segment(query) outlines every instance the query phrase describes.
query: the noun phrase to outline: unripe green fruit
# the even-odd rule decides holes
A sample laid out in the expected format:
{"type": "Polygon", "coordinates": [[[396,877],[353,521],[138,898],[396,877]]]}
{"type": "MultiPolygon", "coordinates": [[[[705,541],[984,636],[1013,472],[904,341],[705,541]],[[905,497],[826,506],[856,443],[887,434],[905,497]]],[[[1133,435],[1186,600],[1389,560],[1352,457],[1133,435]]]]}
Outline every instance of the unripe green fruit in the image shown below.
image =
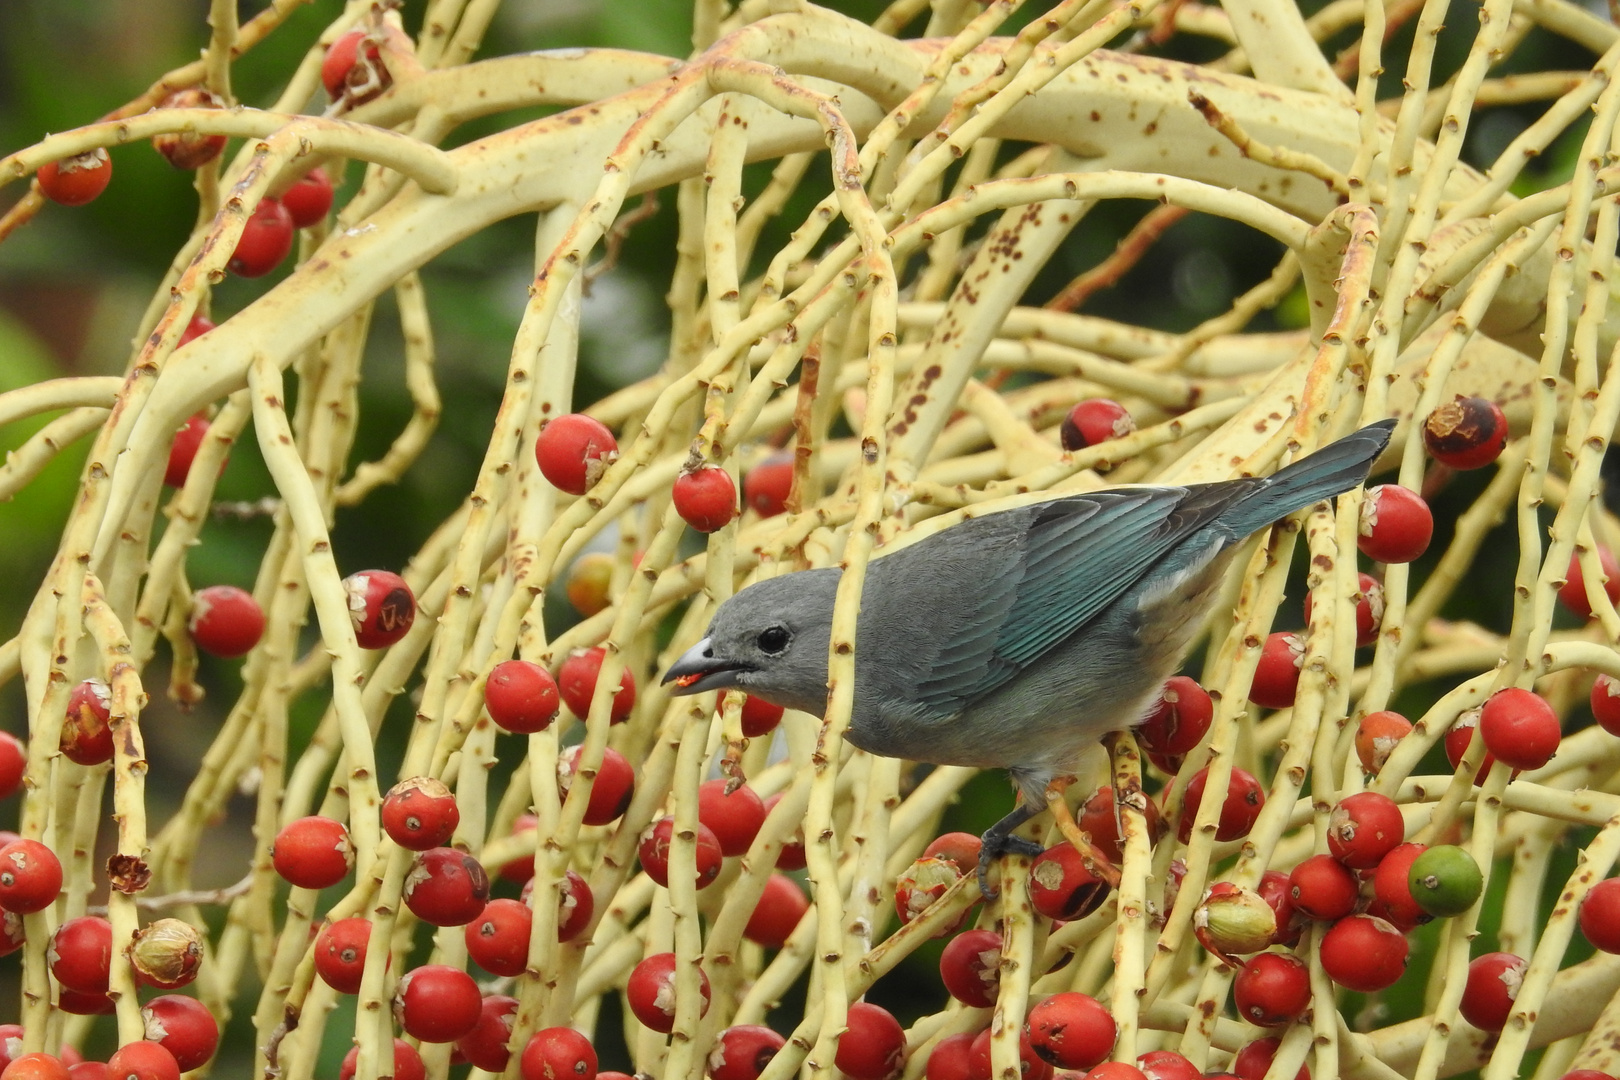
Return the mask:
{"type": "Polygon", "coordinates": [[[1477,863],[1465,849],[1451,845],[1438,845],[1427,850],[1414,861],[1408,873],[1408,885],[1414,899],[1426,912],[1437,917],[1451,917],[1468,910],[1480,896],[1483,886],[1483,875],[1477,863]]]}

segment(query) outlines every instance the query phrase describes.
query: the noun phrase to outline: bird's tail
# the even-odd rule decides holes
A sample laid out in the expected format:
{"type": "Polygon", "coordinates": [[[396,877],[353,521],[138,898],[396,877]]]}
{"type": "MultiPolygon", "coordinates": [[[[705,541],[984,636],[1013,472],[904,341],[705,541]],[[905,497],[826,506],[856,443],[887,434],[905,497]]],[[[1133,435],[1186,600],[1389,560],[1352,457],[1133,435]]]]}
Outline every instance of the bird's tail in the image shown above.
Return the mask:
{"type": "Polygon", "coordinates": [[[1366,426],[1291,464],[1269,477],[1253,494],[1232,506],[1220,515],[1221,523],[1231,528],[1236,536],[1245,536],[1270,524],[1295,511],[1348,490],[1365,481],[1375,460],[1388,443],[1397,421],[1389,419],[1366,426]]]}

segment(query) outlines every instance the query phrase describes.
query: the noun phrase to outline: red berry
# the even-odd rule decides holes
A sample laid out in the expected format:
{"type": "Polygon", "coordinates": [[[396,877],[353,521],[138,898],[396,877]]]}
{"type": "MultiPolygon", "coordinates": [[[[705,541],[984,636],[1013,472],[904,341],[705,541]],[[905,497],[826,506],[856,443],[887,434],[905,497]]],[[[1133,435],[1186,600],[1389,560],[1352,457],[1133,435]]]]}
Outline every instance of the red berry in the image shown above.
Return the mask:
{"type": "Polygon", "coordinates": [[[1353,911],[1358,897],[1357,883],[1350,871],[1331,856],[1319,854],[1309,857],[1294,868],[1290,875],[1291,894],[1296,910],[1315,920],[1337,920],[1353,911]]]}
{"type": "Polygon", "coordinates": [[[958,934],[945,947],[940,960],[941,977],[947,991],[953,997],[969,1006],[986,1008],[994,1006],[999,992],[1000,978],[1000,962],[1003,946],[1003,937],[991,931],[974,929],[958,934]]]}
{"type": "MultiPolygon", "coordinates": [[[[632,1012],[643,1025],[655,1031],[667,1034],[673,1030],[676,1007],[676,958],[674,953],[666,952],[647,956],[633,969],[626,986],[626,994],[632,1012]]],[[[700,999],[700,1015],[707,1013],[711,995],[708,977],[699,967],[700,999]]]]}
{"type": "Polygon", "coordinates": [[[358,105],[379,95],[391,85],[391,76],[381,59],[378,32],[355,29],[345,33],[329,46],[321,67],[321,80],[334,104],[346,96],[350,105],[358,105]]]}
{"type": "MultiPolygon", "coordinates": [[[[163,133],[153,136],[152,145],[174,168],[187,171],[197,169],[218,157],[227,144],[227,136],[219,134],[207,134],[192,130],[163,133]]],[[[218,96],[199,87],[189,87],[170,94],[159,103],[158,109],[223,108],[223,102],[218,96]]]]}
{"type": "MultiPolygon", "coordinates": [[[[1459,768],[1473,738],[1483,709],[1475,708],[1462,712],[1446,732],[1443,743],[1448,761],[1454,770],[1459,768]]],[[[1487,750],[1483,760],[1473,779],[1476,786],[1483,781],[1496,761],[1496,757],[1487,750]]]]}
{"type": "MultiPolygon", "coordinates": [[[[583,719],[587,717],[605,655],[605,649],[601,647],[574,650],[563,662],[557,681],[561,698],[575,716],[583,719]]],[[[610,723],[621,723],[628,719],[635,705],[637,694],[635,679],[629,668],[625,666],[620,677],[618,690],[614,693],[610,711],[610,723]]]]}
{"type": "MultiPolygon", "coordinates": [[[[1240,1049],[1233,1060],[1230,1074],[1240,1080],[1263,1080],[1270,1070],[1281,1041],[1274,1035],[1250,1042],[1240,1049]]],[[[1310,1080],[1309,1068],[1302,1065],[1294,1080],[1310,1080]]]]}
{"type": "MultiPolygon", "coordinates": [[[[1019,1033],[1020,1080],[1052,1080],[1055,1074],[1051,1065],[1041,1057],[1034,1047],[1027,1030],[1019,1033]]],[[[992,1031],[989,1027],[979,1032],[970,1045],[967,1056],[968,1076],[973,1080],[989,1080],[992,1075],[991,1050],[992,1031]]]]}
{"type": "MultiPolygon", "coordinates": [[[[611,748],[605,748],[602,762],[594,781],[583,820],[587,825],[605,825],[622,815],[628,807],[634,791],[634,770],[624,756],[611,748]]],[[[577,770],[582,747],[575,745],[564,750],[557,761],[559,794],[566,798],[577,770]]]]}
{"type": "Polygon", "coordinates": [[[1349,989],[1364,992],[1381,990],[1395,983],[1405,971],[1409,948],[1406,938],[1395,926],[1383,919],[1358,913],[1347,917],[1334,924],[1320,940],[1320,958],[1324,969],[1332,980],[1349,989]]]}
{"type": "MultiPolygon", "coordinates": [[[[112,760],[115,752],[113,734],[110,724],[111,690],[101,679],[91,678],[78,683],[69,695],[59,745],[63,754],[76,763],[88,766],[112,760]]],[[[5,747],[5,773],[8,780],[15,772],[16,782],[11,784],[6,793],[13,791],[21,780],[26,764],[24,747],[7,734],[10,744],[5,747]]]]}
{"type": "Polygon", "coordinates": [[[722,853],[727,856],[745,855],[763,825],[766,815],[763,800],[745,783],[729,794],[725,793],[728,779],[720,778],[702,783],[699,787],[698,817],[701,823],[709,827],[719,842],[722,853]]]}
{"type": "Polygon", "coordinates": [[[459,809],[454,796],[443,782],[431,777],[412,777],[400,782],[390,789],[382,803],[381,820],[384,830],[400,846],[413,851],[423,851],[442,845],[450,839],[460,821],[459,809]]]}
{"type": "Polygon", "coordinates": [[[1560,1080],[1617,1080],[1610,1074],[1592,1069],[1578,1069],[1564,1073],[1560,1080]]]}
{"type": "Polygon", "coordinates": [[[1620,953],[1620,879],[1611,878],[1600,882],[1593,886],[1581,904],[1579,915],[1579,922],[1583,934],[1594,947],[1605,952],[1620,953]]]}
{"type": "Polygon", "coordinates": [[[63,987],[58,996],[58,1007],[65,1012],[77,1015],[109,1015],[115,1011],[115,1005],[110,996],[105,994],[86,994],[63,987]]]}
{"type": "Polygon", "coordinates": [[[1138,1057],[1138,1064],[1148,1080],[1202,1080],[1203,1074],[1190,1060],[1176,1051],[1150,1051],[1138,1057]]]}
{"type": "MultiPolygon", "coordinates": [[[[1265,802],[1264,792],[1256,778],[1244,770],[1233,767],[1231,771],[1226,797],[1223,803],[1217,828],[1216,839],[1223,842],[1239,839],[1247,835],[1260,814],[1265,802]]],[[[1183,843],[1190,840],[1192,827],[1208,781],[1208,767],[1194,775],[1185,792],[1178,834],[1183,843]]]]}
{"type": "Polygon", "coordinates": [[[1291,954],[1263,953],[1248,959],[1235,978],[1233,988],[1237,1011],[1242,1018],[1259,1026],[1274,1027],[1288,1024],[1309,1006],[1311,998],[1308,967],[1291,954]]]}
{"type": "Polygon", "coordinates": [[[1084,1080],[1147,1080],[1146,1075],[1143,1071],[1135,1066],[1120,1062],[1103,1062],[1085,1074],[1084,1080]]]}
{"type": "Polygon", "coordinates": [[[1085,864],[1086,860],[1071,843],[1064,841],[1043,852],[1032,862],[1028,889],[1032,904],[1039,913],[1055,920],[1074,920],[1089,914],[1099,908],[1110,891],[1109,884],[1093,875],[1085,864]]]}
{"type": "Polygon", "coordinates": [[[1128,435],[1136,430],[1135,422],[1126,409],[1116,401],[1103,398],[1080,401],[1068,413],[1060,427],[1060,439],[1064,450],[1071,452],[1128,435]]]}
{"type": "Polygon", "coordinates": [[[386,570],[367,570],[350,575],[342,582],[358,646],[365,649],[387,648],[402,639],[412,627],[416,613],[414,594],[407,583],[398,575],[386,570]]]}
{"type": "Polygon", "coordinates": [[[1029,1010],[1026,1029],[1035,1052],[1050,1065],[1065,1069],[1090,1069],[1108,1057],[1117,1037],[1117,1027],[1107,1009],[1095,999],[1083,993],[1065,992],[1048,998],[1029,1010]]]}
{"type": "MultiPolygon", "coordinates": [[[[26,745],[20,740],[6,732],[0,732],[0,799],[8,798],[20,788],[26,771],[26,745]]],[[[71,723],[74,716],[74,696],[80,692],[77,687],[69,699],[68,714],[71,723]]],[[[110,704],[110,691],[106,701],[110,704]]],[[[101,683],[102,690],[106,690],[105,684],[101,683]]],[[[99,683],[101,680],[86,680],[99,683]]],[[[107,738],[110,744],[110,730],[107,738]]],[[[105,716],[101,719],[105,724],[105,716]]]]}
{"type": "Polygon", "coordinates": [[[203,1066],[213,1055],[220,1039],[218,1024],[206,1006],[193,997],[170,994],[154,998],[141,1008],[146,1039],[159,1042],[172,1053],[184,1073],[203,1066]]]}
{"type": "Polygon", "coordinates": [[[507,1047],[518,1005],[517,999],[506,995],[490,994],[482,998],[479,1020],[471,1032],[461,1038],[456,1045],[458,1051],[476,1068],[498,1074],[505,1069],[510,1057],[507,1047]]]}
{"type": "Polygon", "coordinates": [[[394,1016],[406,1033],[424,1042],[440,1043],[453,1042],[470,1033],[479,1021],[482,1001],[477,985],[464,970],[446,965],[429,964],[410,970],[402,977],[394,998],[394,1016]]]}
{"type": "Polygon", "coordinates": [[[573,871],[566,871],[565,888],[559,893],[558,940],[564,942],[574,939],[590,924],[594,911],[594,895],[585,879],[573,871]]]}
{"type": "Polygon", "coordinates": [[[1590,696],[1590,705],[1595,718],[1600,726],[1611,734],[1620,735],[1620,682],[1607,675],[1599,675],[1594,683],[1590,696]]]}
{"type": "MultiPolygon", "coordinates": [[[[557,941],[572,941],[585,931],[596,911],[596,897],[591,892],[590,884],[571,870],[565,873],[561,891],[557,892],[557,941]]],[[[532,865],[530,878],[523,886],[522,904],[530,904],[530,898],[535,890],[532,865]]]]}
{"type": "Polygon", "coordinates": [[[809,901],[800,886],[791,878],[779,873],[773,873],[768,877],[760,898],[744,929],[744,937],[767,948],[778,949],[784,945],[809,908],[809,901]]]}
{"type": "Polygon", "coordinates": [[[537,462],[542,473],[552,485],[569,494],[583,495],[598,482],[604,472],[619,456],[617,443],[611,431],[599,421],[583,414],[568,414],[549,419],[541,429],[535,444],[537,462]]]}
{"type": "MultiPolygon", "coordinates": [[[[897,913],[902,924],[907,924],[921,915],[966,873],[952,859],[936,856],[919,858],[897,877],[895,889],[895,902],[897,913]]],[[[970,909],[963,909],[952,922],[939,926],[933,934],[933,938],[944,938],[958,931],[966,921],[970,909]]]]}
{"type": "Polygon", "coordinates": [[[529,661],[514,659],[496,665],[485,682],[485,704],[493,721],[505,731],[522,734],[538,733],[548,728],[559,712],[560,699],[556,683],[546,669],[529,661]]]}
{"type": "Polygon", "coordinates": [[[307,228],[325,220],[333,202],[333,183],[324,168],[317,166],[291,185],[280,197],[296,228],[307,228]]]}
{"type": "Polygon", "coordinates": [[[465,941],[469,956],[481,967],[493,974],[505,977],[517,977],[526,969],[532,925],[532,911],[520,901],[509,899],[496,899],[488,902],[481,913],[465,926],[465,941]]]}
{"type": "Polygon", "coordinates": [[[279,200],[265,196],[257,205],[248,219],[227,266],[232,272],[241,277],[254,278],[266,275],[276,268],[291,251],[294,233],[294,226],[291,216],[279,200]]]}
{"type": "Polygon", "coordinates": [[[522,1052],[520,1072],[522,1080],[596,1080],[598,1058],[587,1037],[573,1029],[562,1027],[552,1027],[535,1032],[522,1052]]]}
{"type": "Polygon", "coordinates": [[[1492,695],[1485,704],[1479,719],[1479,728],[1487,749],[1496,758],[1516,769],[1537,769],[1548,763],[1558,748],[1561,732],[1557,716],[1545,699],[1526,689],[1506,688],[1492,695]]]}
{"type": "MultiPolygon", "coordinates": [[[[532,884],[535,870],[533,855],[522,855],[503,864],[498,871],[499,877],[510,882],[521,884],[532,884]]],[[[512,823],[510,834],[515,837],[522,833],[533,831],[537,828],[538,820],[535,814],[526,813],[518,816],[512,823]]],[[[566,795],[567,785],[563,784],[562,795],[566,795]]],[[[578,747],[572,749],[577,755],[578,747]]]]}
{"type": "Polygon", "coordinates": [[[126,954],[139,984],[166,990],[176,989],[192,982],[198,974],[203,958],[203,941],[201,933],[194,927],[179,919],[163,918],[135,931],[126,954]]]}
{"type": "Polygon", "coordinates": [[[0,848],[0,906],[11,912],[26,914],[40,911],[53,904],[61,890],[63,875],[61,864],[49,847],[32,839],[17,839],[0,848]]]}
{"type": "MultiPolygon", "coordinates": [[[[557,891],[559,910],[557,932],[558,942],[567,942],[577,937],[590,924],[594,911],[594,896],[587,881],[572,870],[565,872],[565,878],[561,889],[557,891]]],[[[521,860],[527,875],[519,899],[532,908],[532,896],[535,884],[532,864],[527,860],[521,860]]],[[[503,867],[502,878],[513,880],[503,867]]]]}
{"type": "Polygon", "coordinates": [[[713,1080],[756,1080],[773,1057],[785,1044],[785,1038],[768,1027],[757,1025],[739,1025],[721,1031],[708,1058],[709,1077],[713,1080]]]}
{"type": "Polygon", "coordinates": [[[211,426],[207,413],[203,411],[195,414],[177,431],[172,442],[164,476],[165,485],[176,488],[183,487],[188,477],[191,466],[211,426]]]}
{"type": "Polygon", "coordinates": [[[29,1053],[14,1059],[0,1071],[0,1080],[71,1080],[67,1066],[56,1056],[42,1053],[29,1053]]]}
{"type": "Polygon", "coordinates": [[[463,926],[477,918],[484,909],[489,897],[489,882],[485,871],[479,861],[467,853],[451,848],[441,847],[422,852],[416,856],[403,888],[403,897],[407,907],[422,920],[437,926],[463,926]]]}
{"type": "Polygon", "coordinates": [[[265,626],[265,614],[251,594],[234,586],[218,585],[199,590],[194,594],[192,610],[188,625],[190,633],[198,648],[214,656],[230,659],[245,655],[259,642],[265,626]]]}
{"type": "Polygon", "coordinates": [[[109,1072],[107,1063],[95,1061],[84,1061],[69,1065],[68,1070],[70,1080],[114,1080],[109,1072]]]}
{"type": "Polygon", "coordinates": [[[112,929],[109,920],[94,916],[83,916],[63,922],[55,932],[47,955],[52,973],[63,986],[89,994],[104,994],[108,992],[112,949],[112,929]]]}
{"type": "MultiPolygon", "coordinates": [[[[805,869],[807,860],[802,828],[798,828],[793,834],[794,839],[783,844],[777,857],[776,869],[786,871],[805,869]]],[[[785,792],[778,792],[764,800],[768,820],[771,812],[782,799],[785,792]]]]}
{"type": "Polygon", "coordinates": [[[785,711],[783,707],[749,695],[745,697],[741,715],[741,725],[743,734],[749,738],[760,737],[773,731],[779,724],[785,711]]]}
{"type": "Polygon", "coordinates": [[[937,857],[949,860],[963,872],[976,871],[982,848],[982,841],[980,837],[970,833],[956,831],[942,834],[930,842],[921,853],[923,858],[937,857]]]}
{"type": "Polygon", "coordinates": [[[1268,870],[1263,875],[1255,890],[1258,894],[1272,908],[1277,928],[1272,943],[1291,947],[1298,939],[1302,921],[1296,914],[1288,875],[1280,871],[1268,870]]]}
{"type": "Polygon", "coordinates": [[[1425,552],[1431,540],[1433,531],[1433,517],[1427,502],[1418,494],[1405,487],[1389,484],[1368,489],[1362,503],[1358,526],[1358,548],[1372,560],[1387,563],[1407,563],[1415,560],[1425,552]]]}
{"type": "MultiPolygon", "coordinates": [[[[644,869],[656,884],[667,887],[669,879],[669,855],[674,836],[675,824],[673,817],[665,816],[649,827],[640,840],[638,855],[644,869]]],[[[705,888],[718,877],[723,863],[722,849],[714,832],[700,822],[696,828],[696,885],[699,890],[705,888]]]]}
{"type": "Polygon", "coordinates": [[[896,1074],[904,1062],[905,1040],[904,1033],[897,1020],[886,1010],[872,1003],[861,1001],[849,1005],[845,1032],[839,1038],[834,1061],[836,1066],[855,1080],[883,1080],[896,1074]]]}
{"type": "Polygon", "coordinates": [[[96,148],[89,151],[43,165],[37,170],[37,177],[42,193],[53,202],[68,206],[79,206],[94,200],[104,191],[111,179],[112,169],[110,157],[105,149],[96,148]]]}
{"type": "Polygon", "coordinates": [[[791,450],[780,450],[773,453],[754,466],[743,478],[744,502],[762,517],[770,517],[784,512],[792,486],[795,456],[791,450]]]}
{"type": "Polygon", "coordinates": [[[1380,916],[1404,931],[1430,921],[1432,917],[1414,898],[1409,882],[1409,873],[1412,865],[1427,849],[1426,845],[1418,843],[1403,843],[1390,851],[1379,863],[1373,878],[1375,901],[1381,908],[1380,916]]]}
{"type": "Polygon", "coordinates": [[[1304,637],[1291,631],[1270,634],[1263,648],[1250,690],[1250,700],[1263,708],[1276,709],[1291,707],[1296,693],[1305,650],[1304,637]]]}
{"type": "MultiPolygon", "coordinates": [[[[215,328],[216,324],[204,315],[196,314],[191,319],[178,340],[177,347],[183,346],[215,328]]],[[[169,486],[181,486],[175,484],[169,486]]]]}
{"type": "MultiPolygon", "coordinates": [[[[1376,643],[1380,629],[1384,608],[1383,588],[1376,578],[1364,572],[1358,574],[1358,590],[1354,597],[1356,622],[1356,647],[1365,647],[1376,643]]],[[[1314,591],[1306,595],[1304,606],[1304,618],[1308,624],[1312,616],[1314,591]]]]}
{"type": "Polygon", "coordinates": [[[1495,403],[1482,398],[1457,395],[1452,402],[1442,405],[1429,414],[1423,429],[1424,444],[1432,457],[1453,469],[1465,470],[1480,468],[1496,460],[1505,444],[1508,432],[1508,426],[1503,412],[1495,403]]]}
{"type": "Polygon", "coordinates": [[[159,1042],[142,1040],[125,1044],[113,1053],[107,1063],[107,1072],[117,1080],[179,1080],[181,1074],[179,1065],[173,1054],[159,1042]]]}
{"type": "Polygon", "coordinates": [[[673,485],[673,502],[678,513],[693,528],[704,533],[712,533],[727,525],[736,515],[737,494],[735,485],[728,471],[716,466],[706,465],[690,471],[683,470],[673,485]]]}
{"type": "Polygon", "coordinates": [[[1362,792],[1347,797],[1339,802],[1330,815],[1328,830],[1328,846],[1333,857],[1351,869],[1372,869],[1404,839],[1404,821],[1399,806],[1387,796],[1373,792],[1362,792]]]}
{"type": "Polygon", "coordinates": [[[346,876],[354,862],[354,855],[347,828],[343,823],[325,817],[311,816],[292,821],[278,833],[272,847],[273,862],[277,872],[283,879],[300,888],[323,889],[336,884],[346,876]]]}
{"type": "Polygon", "coordinates": [[[924,1073],[926,1080],[976,1080],[970,1059],[970,1050],[975,1040],[974,1033],[965,1032],[945,1037],[937,1042],[929,1054],[924,1073]]]}
{"type": "MultiPolygon", "coordinates": [[[[1116,793],[1110,785],[1099,788],[1084,804],[1079,819],[1080,828],[1096,846],[1119,862],[1123,860],[1124,848],[1120,834],[1119,809],[1116,803],[1116,793]]],[[[1163,829],[1157,805],[1151,800],[1144,800],[1143,808],[1146,830],[1150,845],[1156,841],[1163,829]]]]}
{"type": "Polygon", "coordinates": [[[1366,771],[1375,774],[1380,770],[1399,741],[1413,730],[1413,725],[1404,717],[1392,711],[1376,711],[1363,717],[1358,726],[1355,738],[1355,744],[1359,760],[1366,771]]]}
{"type": "Polygon", "coordinates": [[[314,960],[317,973],[332,988],[344,994],[357,994],[360,990],[372,923],[367,918],[353,917],[328,923],[317,937],[314,960]]]}
{"type": "Polygon", "coordinates": [[[1520,988],[1527,963],[1521,957],[1505,952],[1492,952],[1470,961],[1465,987],[1459,1009],[1465,1020],[1484,1031],[1499,1032],[1505,1026],[1520,988]]]}
{"type": "Polygon", "coordinates": [[[1185,676],[1176,676],[1167,681],[1156,704],[1136,730],[1137,737],[1145,750],[1162,755],[1184,755],[1196,747],[1210,727],[1214,709],[1212,697],[1194,680],[1185,676]]]}
{"type": "MultiPolygon", "coordinates": [[[[425,1065],[416,1049],[402,1039],[394,1038],[393,1080],[426,1080],[426,1070],[425,1065]]],[[[357,1067],[359,1049],[357,1046],[350,1049],[343,1060],[339,1074],[339,1080],[353,1080],[357,1067]]]]}

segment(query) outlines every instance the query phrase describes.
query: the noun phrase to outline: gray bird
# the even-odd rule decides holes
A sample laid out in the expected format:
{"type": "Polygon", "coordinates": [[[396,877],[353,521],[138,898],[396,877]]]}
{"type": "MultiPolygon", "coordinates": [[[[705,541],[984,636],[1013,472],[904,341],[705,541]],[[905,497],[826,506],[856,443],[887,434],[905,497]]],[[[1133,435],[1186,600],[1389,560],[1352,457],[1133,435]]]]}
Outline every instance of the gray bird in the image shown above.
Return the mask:
{"type": "MultiPolygon", "coordinates": [[[[1272,475],[1189,486],[1138,486],[1074,495],[972,518],[880,558],[869,565],[857,623],[854,703],[846,738],[869,753],[944,765],[1006,768],[1024,801],[984,834],[979,880],[985,891],[990,861],[1006,852],[1036,854],[1041,848],[1010,833],[1045,808],[1044,789],[1105,734],[1140,724],[1182,662],[1220,587],[1223,573],[1245,538],[1285,516],[1361,484],[1391,436],[1393,419],[1365,427],[1272,475]]],[[[704,638],[673,663],[663,678],[679,695],[735,688],[776,704],[820,716],[826,711],[830,628],[841,569],[825,568],[791,573],[747,586],[719,607],[704,638]]]]}

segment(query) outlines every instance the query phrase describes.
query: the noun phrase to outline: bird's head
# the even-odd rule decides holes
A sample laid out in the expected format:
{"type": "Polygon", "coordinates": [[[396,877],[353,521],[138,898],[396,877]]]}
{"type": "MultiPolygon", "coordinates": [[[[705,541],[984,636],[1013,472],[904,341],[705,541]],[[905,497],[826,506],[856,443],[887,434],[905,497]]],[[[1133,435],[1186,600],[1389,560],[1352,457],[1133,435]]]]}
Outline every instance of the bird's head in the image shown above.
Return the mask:
{"type": "Polygon", "coordinates": [[[676,684],[675,694],[693,694],[711,690],[739,689],[773,703],[819,715],[825,710],[828,654],[832,613],[840,572],[833,568],[792,573],[763,581],[742,590],[719,607],[706,636],[671,665],[662,681],[676,684]]]}

